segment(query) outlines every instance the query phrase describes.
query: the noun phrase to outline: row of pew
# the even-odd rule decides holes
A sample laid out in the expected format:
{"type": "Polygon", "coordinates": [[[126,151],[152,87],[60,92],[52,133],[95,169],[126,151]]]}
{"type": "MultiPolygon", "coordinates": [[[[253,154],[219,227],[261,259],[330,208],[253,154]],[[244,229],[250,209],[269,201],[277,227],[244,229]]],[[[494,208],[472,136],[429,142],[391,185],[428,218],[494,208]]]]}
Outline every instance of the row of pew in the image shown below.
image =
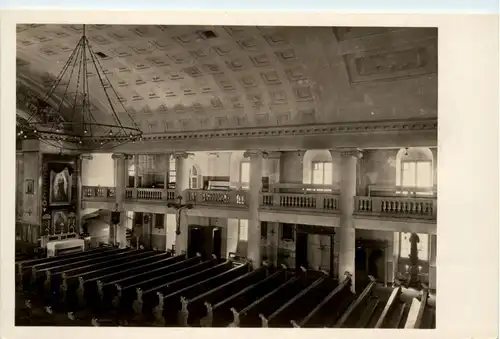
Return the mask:
{"type": "MultiPolygon", "coordinates": [[[[264,265],[256,270],[245,260],[221,259],[214,256],[205,258],[198,254],[193,257],[149,250],[105,246],[76,253],[56,257],[16,261],[17,277],[16,320],[20,325],[131,326],[236,327],[293,327],[312,328],[317,327],[402,328],[406,326],[410,312],[409,301],[405,299],[402,286],[386,288],[377,284],[373,279],[363,291],[356,295],[351,290],[352,278],[347,272],[341,281],[332,278],[326,272],[301,269],[293,271],[283,266],[275,268],[264,265]]],[[[431,308],[426,302],[429,293],[424,292],[419,302],[422,309],[411,322],[415,326],[432,328],[432,312],[424,310],[431,308]]]]}

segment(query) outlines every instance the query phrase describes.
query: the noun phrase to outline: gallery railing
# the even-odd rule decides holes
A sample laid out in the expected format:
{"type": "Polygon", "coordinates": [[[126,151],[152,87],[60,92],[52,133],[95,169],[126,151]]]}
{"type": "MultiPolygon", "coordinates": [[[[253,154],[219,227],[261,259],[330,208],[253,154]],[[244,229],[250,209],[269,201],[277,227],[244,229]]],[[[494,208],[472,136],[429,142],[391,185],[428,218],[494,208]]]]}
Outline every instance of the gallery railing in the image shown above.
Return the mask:
{"type": "MultiPolygon", "coordinates": [[[[278,189],[274,188],[260,194],[260,205],[262,209],[296,212],[330,213],[334,214],[340,212],[340,196],[337,189],[330,189],[302,188],[300,192],[292,188],[278,189]]],[[[425,197],[391,196],[384,197],[364,196],[355,196],[354,215],[360,215],[398,218],[435,220],[437,213],[437,200],[433,197],[425,197]]],[[[243,189],[231,190],[212,190],[188,189],[185,193],[185,199],[194,205],[219,207],[242,208],[248,208],[248,191],[243,189]]],[[[139,203],[175,201],[176,197],[175,189],[141,188],[125,188],[125,199],[139,203]]],[[[115,187],[98,187],[84,186],[83,191],[83,201],[112,201],[115,197],[115,187]]]]}
{"type": "Polygon", "coordinates": [[[437,213],[437,200],[432,198],[404,197],[367,197],[357,196],[355,199],[355,214],[364,215],[372,215],[379,216],[424,219],[435,220],[437,213]]]}

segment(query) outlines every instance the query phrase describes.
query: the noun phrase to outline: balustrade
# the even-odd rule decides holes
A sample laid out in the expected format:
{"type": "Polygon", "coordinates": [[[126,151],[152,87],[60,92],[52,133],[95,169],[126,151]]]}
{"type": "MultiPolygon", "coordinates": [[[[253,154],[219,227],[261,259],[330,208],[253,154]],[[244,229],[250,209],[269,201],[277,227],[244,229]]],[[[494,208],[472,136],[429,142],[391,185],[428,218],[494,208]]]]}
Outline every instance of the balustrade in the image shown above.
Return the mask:
{"type": "Polygon", "coordinates": [[[263,193],[262,196],[261,206],[271,208],[271,207],[283,209],[299,209],[304,210],[304,209],[334,212],[339,210],[339,196],[331,194],[305,193],[300,194],[294,193],[263,193]]]}
{"type": "MultiPolygon", "coordinates": [[[[424,219],[435,220],[437,212],[436,198],[430,197],[384,196],[356,196],[355,201],[355,214],[394,217],[424,219]]],[[[330,192],[323,192],[319,190],[303,190],[299,192],[278,192],[274,189],[269,192],[261,192],[261,208],[295,211],[304,211],[327,213],[339,213],[339,195],[333,187],[330,192]]],[[[198,190],[190,189],[186,191],[187,201],[196,205],[215,206],[242,207],[248,206],[247,199],[248,191],[239,189],[219,190],[198,190]]],[[[174,201],[177,197],[174,189],[142,188],[125,188],[125,199],[141,202],[174,201]]],[[[98,187],[84,186],[83,191],[83,200],[112,200],[115,196],[115,187],[98,187]]]]}
{"type": "Polygon", "coordinates": [[[360,214],[368,214],[381,215],[395,217],[415,218],[432,219],[436,219],[437,207],[435,199],[419,198],[397,197],[355,197],[355,213],[360,214]]]}
{"type": "Polygon", "coordinates": [[[149,188],[126,188],[125,195],[125,200],[154,201],[172,201],[176,198],[174,189],[149,188]]]}
{"type": "Polygon", "coordinates": [[[187,190],[188,201],[192,203],[203,204],[212,204],[232,206],[247,206],[247,192],[243,190],[229,190],[225,191],[209,190],[193,190],[187,190]]]}

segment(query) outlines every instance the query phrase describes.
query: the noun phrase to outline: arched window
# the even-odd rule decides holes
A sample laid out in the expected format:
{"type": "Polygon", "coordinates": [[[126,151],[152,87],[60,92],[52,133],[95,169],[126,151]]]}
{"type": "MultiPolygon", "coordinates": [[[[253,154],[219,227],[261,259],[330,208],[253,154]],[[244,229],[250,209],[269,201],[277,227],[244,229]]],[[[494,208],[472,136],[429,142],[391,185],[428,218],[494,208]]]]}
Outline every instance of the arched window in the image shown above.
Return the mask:
{"type": "Polygon", "coordinates": [[[312,165],[311,172],[311,183],[318,185],[332,185],[332,161],[314,161],[310,164],[312,165]]]}
{"type": "MultiPolygon", "coordinates": [[[[396,185],[408,188],[423,188],[430,189],[434,186],[433,169],[433,155],[429,148],[404,148],[399,151],[397,155],[396,172],[396,185]]],[[[425,194],[425,192],[418,191],[418,194],[425,194]]]]}
{"type": "MultiPolygon", "coordinates": [[[[428,261],[429,257],[429,238],[428,234],[422,233],[418,233],[419,241],[417,245],[418,256],[419,260],[428,261]]],[[[402,258],[408,258],[410,254],[411,248],[410,238],[412,233],[400,233],[400,243],[401,247],[400,256],[402,258]]]]}
{"type": "Polygon", "coordinates": [[[175,183],[176,181],[176,161],[175,157],[171,155],[169,159],[169,175],[168,182],[171,183],[175,183]]]}
{"type": "Polygon", "coordinates": [[[133,158],[128,160],[128,187],[135,187],[136,185],[135,181],[136,177],[136,173],[137,169],[136,170],[135,161],[136,157],[135,155],[131,157],[133,158]]]}
{"type": "Polygon", "coordinates": [[[192,189],[200,189],[201,187],[202,180],[201,176],[201,172],[197,166],[195,165],[193,165],[190,170],[189,175],[190,180],[189,181],[189,188],[192,189]]]}

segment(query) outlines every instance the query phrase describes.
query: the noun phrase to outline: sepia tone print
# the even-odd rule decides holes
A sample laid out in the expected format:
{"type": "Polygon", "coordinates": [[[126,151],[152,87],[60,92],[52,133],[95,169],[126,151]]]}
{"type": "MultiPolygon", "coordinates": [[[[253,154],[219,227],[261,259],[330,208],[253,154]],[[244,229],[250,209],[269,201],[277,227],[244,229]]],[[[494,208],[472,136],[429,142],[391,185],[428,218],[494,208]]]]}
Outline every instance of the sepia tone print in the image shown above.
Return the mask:
{"type": "Polygon", "coordinates": [[[412,27],[336,27],[67,25],[17,24],[16,106],[18,187],[16,198],[16,326],[115,326],[428,329],[436,327],[437,183],[437,29],[412,27]],[[23,181],[31,180],[33,188],[22,190],[23,181]],[[41,189],[34,188],[34,182],[42,182],[41,189]]]}

